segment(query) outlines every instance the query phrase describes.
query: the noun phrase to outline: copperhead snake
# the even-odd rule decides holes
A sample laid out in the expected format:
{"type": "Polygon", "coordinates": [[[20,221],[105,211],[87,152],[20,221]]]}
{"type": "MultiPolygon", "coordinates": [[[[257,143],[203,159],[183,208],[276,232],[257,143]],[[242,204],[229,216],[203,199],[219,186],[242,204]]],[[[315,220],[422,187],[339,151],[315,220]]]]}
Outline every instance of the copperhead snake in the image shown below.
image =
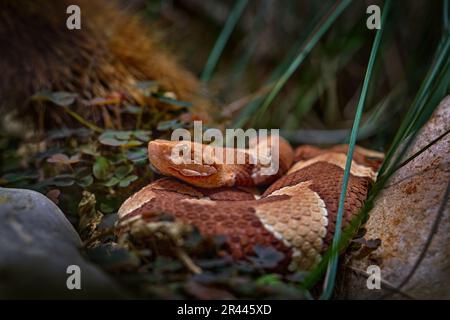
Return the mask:
{"type": "MultiPolygon", "coordinates": [[[[169,214],[184,223],[196,226],[202,234],[208,236],[225,235],[229,252],[234,259],[241,259],[254,253],[253,248],[256,244],[273,247],[285,255],[285,264],[289,270],[308,270],[319,262],[325,250],[330,246],[334,233],[339,197],[346,159],[347,145],[339,145],[326,149],[306,145],[299,147],[294,151],[287,141],[280,137],[279,170],[275,175],[263,177],[257,174],[259,169],[255,164],[216,165],[204,165],[200,164],[178,165],[171,162],[168,155],[175,142],[163,140],[150,141],[148,148],[150,164],[162,174],[168,176],[155,181],[134,194],[123,203],[118,212],[117,232],[121,234],[127,231],[133,223],[140,222],[150,223],[161,213],[169,214]],[[257,195],[248,187],[269,185],[261,195],[257,195]]],[[[343,228],[347,226],[363,205],[384,154],[356,146],[354,153],[344,209],[343,228]]],[[[223,148],[216,148],[215,152],[224,152],[223,148]]]]}

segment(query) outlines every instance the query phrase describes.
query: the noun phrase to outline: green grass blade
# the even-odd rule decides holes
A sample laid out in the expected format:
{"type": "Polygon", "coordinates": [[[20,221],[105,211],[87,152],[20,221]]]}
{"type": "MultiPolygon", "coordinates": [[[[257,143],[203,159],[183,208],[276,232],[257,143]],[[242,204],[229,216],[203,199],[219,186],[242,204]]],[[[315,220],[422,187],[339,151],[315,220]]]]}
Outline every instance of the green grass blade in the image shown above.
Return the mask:
{"type": "MultiPolygon", "coordinates": [[[[366,112],[366,121],[362,122],[358,131],[357,141],[369,138],[370,137],[375,136],[384,130],[388,123],[393,120],[389,118],[396,116],[397,112],[392,101],[396,96],[400,96],[401,88],[401,84],[400,84],[385,97],[370,111],[366,112]],[[389,108],[391,112],[389,114],[385,111],[389,108]]],[[[350,129],[320,130],[303,129],[297,130],[281,130],[281,135],[294,145],[301,144],[335,144],[348,143],[351,132],[351,127],[350,129]]]]}
{"type": "MultiPolygon", "coordinates": [[[[443,52],[443,54],[439,56],[437,63],[438,67],[433,70],[432,75],[433,79],[439,78],[438,74],[439,70],[443,70],[442,69],[443,64],[447,63],[448,65],[448,55],[450,47],[450,41],[447,40],[444,45],[443,52]]],[[[413,117],[412,121],[408,123],[405,134],[404,135],[406,136],[410,134],[411,134],[412,130],[417,122],[417,121],[423,110],[424,110],[422,106],[424,105],[426,100],[425,99],[430,95],[430,91],[432,91],[433,90],[428,90],[426,94],[424,94],[423,98],[424,99],[420,101],[420,107],[413,117]]],[[[434,85],[432,81],[430,86],[434,85]]]]}
{"type": "Polygon", "coordinates": [[[446,64],[442,69],[434,85],[432,90],[433,94],[429,98],[427,103],[420,111],[417,115],[414,122],[411,126],[410,132],[415,132],[419,130],[425,123],[430,117],[434,110],[438,105],[445,95],[449,92],[450,80],[450,60],[448,60],[446,64]]]}
{"type": "Polygon", "coordinates": [[[450,62],[448,58],[450,51],[450,42],[448,20],[448,0],[444,0],[443,3],[443,34],[431,67],[414,101],[412,106],[404,119],[391,147],[388,152],[379,173],[379,177],[384,175],[388,178],[402,165],[397,165],[403,158],[410,145],[414,140],[419,130],[429,118],[444,96],[448,93],[448,89],[450,84],[450,62]],[[400,152],[397,151],[400,147],[400,152]],[[394,160],[391,159],[396,156],[394,160]]]}
{"type": "Polygon", "coordinates": [[[281,77],[277,81],[272,91],[267,96],[259,110],[259,115],[264,114],[267,109],[292,75],[295,72],[305,59],[306,57],[322,37],[330,28],[337,19],[347,7],[351,2],[353,0],[342,0],[341,2],[332,7],[331,12],[325,16],[311,36],[287,69],[281,77]]]}
{"type": "Polygon", "coordinates": [[[324,290],[320,298],[323,299],[328,299],[331,297],[334,286],[337,270],[339,255],[339,249],[341,242],[341,231],[343,212],[351,166],[352,158],[358,132],[359,125],[364,108],[365,101],[371,77],[381,40],[387,15],[391,4],[391,0],[387,0],[383,10],[380,30],[377,31],[372,48],[360,97],[358,104],[354,121],[350,138],[349,146],[342,185],[336,222],[335,233],[333,239],[331,255],[325,280],[324,290]]]}
{"type": "Polygon", "coordinates": [[[335,78],[339,71],[344,68],[362,46],[362,42],[356,45],[349,48],[343,48],[344,52],[332,60],[330,64],[333,68],[325,69],[313,83],[309,84],[303,91],[298,100],[295,107],[294,114],[296,118],[296,121],[300,121],[302,117],[308,113],[312,108],[314,104],[320,97],[329,85],[330,85],[331,79],[335,78]]]}
{"type": "Polygon", "coordinates": [[[263,0],[261,4],[258,9],[259,11],[255,18],[255,22],[251,25],[253,30],[249,37],[248,46],[234,65],[232,73],[228,86],[228,90],[233,87],[239,84],[239,80],[241,79],[244,72],[248,66],[254,53],[257,48],[258,41],[258,36],[265,23],[265,18],[270,8],[269,3],[270,5],[270,0],[263,0]]]}
{"type": "MultiPolygon", "coordinates": [[[[412,133],[408,135],[399,147],[400,151],[396,150],[394,159],[388,169],[381,177],[386,180],[402,166],[410,160],[409,158],[400,163],[409,149],[410,145],[413,143],[421,128],[430,117],[433,112],[447,93],[450,85],[450,61],[448,61],[446,65],[442,70],[437,78],[436,83],[433,87],[429,96],[423,107],[417,115],[415,122],[412,124],[413,128],[412,133]]],[[[415,157],[416,155],[411,156],[415,157]]]]}
{"type": "Polygon", "coordinates": [[[411,133],[411,130],[417,118],[424,106],[431,91],[433,85],[444,63],[448,60],[448,56],[450,48],[450,39],[444,34],[443,38],[435,56],[434,61],[423,82],[413,102],[401,124],[399,129],[393,140],[393,142],[387,153],[384,161],[379,171],[379,176],[383,175],[386,170],[390,166],[392,158],[399,147],[404,138],[411,133]]]}
{"type": "MultiPolygon", "coordinates": [[[[427,149],[431,145],[440,139],[445,135],[445,133],[441,136],[431,142],[426,146],[401,163],[399,159],[403,159],[404,154],[408,147],[412,142],[419,131],[417,128],[404,142],[402,152],[394,151],[394,155],[398,155],[392,165],[388,172],[382,175],[379,174],[376,182],[372,187],[364,206],[356,217],[351,222],[350,226],[343,231],[340,248],[344,249],[352,239],[354,234],[359,227],[367,218],[370,211],[373,207],[377,197],[388,181],[393,172],[400,167],[408,162],[427,149]]],[[[440,72],[436,71],[437,76],[431,81],[434,85],[430,86],[430,91],[426,99],[423,103],[422,113],[431,114],[442,99],[448,92],[450,77],[448,66],[450,63],[447,58],[446,67],[442,68],[440,72]]],[[[302,284],[302,288],[309,289],[312,287],[320,280],[327,267],[327,263],[332,255],[332,247],[323,256],[322,260],[319,264],[309,275],[302,284]]],[[[446,41],[450,41],[445,34],[435,54],[435,62],[442,53],[446,41]]],[[[427,75],[422,82],[421,89],[430,81],[429,77],[436,65],[434,62],[431,66],[427,75]]],[[[415,99],[411,104],[410,110],[416,107],[418,98],[417,98],[422,92],[418,92],[415,99]]],[[[420,118],[422,122],[427,119],[422,115],[420,118]]],[[[400,128],[398,134],[400,134],[400,128]]]]}
{"type": "Polygon", "coordinates": [[[231,35],[244,10],[248,3],[248,0],[237,0],[235,5],[231,11],[223,28],[209,56],[201,77],[201,82],[206,83],[210,80],[222,53],[231,35]]]}
{"type": "MultiPolygon", "coordinates": [[[[291,62],[295,57],[300,49],[304,46],[305,39],[316,29],[319,23],[330,9],[332,5],[327,3],[323,10],[322,8],[319,13],[315,16],[302,33],[298,41],[296,41],[284,58],[270,74],[267,81],[264,84],[264,86],[269,86],[273,87],[276,81],[285,71],[289,66],[291,62]]],[[[233,122],[232,125],[233,128],[241,128],[250,120],[252,115],[256,112],[261,105],[264,100],[264,97],[259,97],[246,105],[233,122]]]]}

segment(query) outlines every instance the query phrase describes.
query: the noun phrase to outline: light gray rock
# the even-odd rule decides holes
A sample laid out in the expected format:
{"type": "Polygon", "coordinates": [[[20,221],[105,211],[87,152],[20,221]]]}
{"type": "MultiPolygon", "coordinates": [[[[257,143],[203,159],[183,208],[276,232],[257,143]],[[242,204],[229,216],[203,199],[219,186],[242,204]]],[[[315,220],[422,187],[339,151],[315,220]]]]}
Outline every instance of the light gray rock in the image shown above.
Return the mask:
{"type": "MultiPolygon", "coordinates": [[[[377,264],[381,267],[381,278],[396,287],[402,282],[412,269],[423,249],[443,200],[450,177],[450,134],[447,135],[395,173],[375,203],[365,227],[367,231],[365,239],[381,239],[381,245],[371,254],[361,259],[351,259],[350,268],[365,271],[370,264],[377,264]]],[[[447,202],[436,233],[434,233],[431,244],[418,268],[401,290],[410,297],[422,299],[450,299],[450,227],[449,202],[447,202]]],[[[450,122],[450,96],[447,96],[440,104],[428,122],[421,130],[405,159],[418,151],[435,139],[449,130],[450,122]]],[[[387,289],[387,284],[382,285],[383,290],[368,290],[366,286],[366,277],[347,269],[340,298],[375,298],[384,297],[393,291],[387,289]]],[[[397,293],[386,296],[390,298],[406,298],[397,293]]]]}
{"type": "Polygon", "coordinates": [[[58,207],[42,194],[29,190],[0,188],[0,298],[37,298],[41,299],[50,298],[117,298],[122,296],[120,288],[104,273],[94,265],[84,259],[79,250],[81,240],[75,230],[58,207]],[[81,290],[69,290],[66,284],[67,278],[71,275],[66,273],[69,265],[76,265],[80,267],[81,273],[81,290]]]}

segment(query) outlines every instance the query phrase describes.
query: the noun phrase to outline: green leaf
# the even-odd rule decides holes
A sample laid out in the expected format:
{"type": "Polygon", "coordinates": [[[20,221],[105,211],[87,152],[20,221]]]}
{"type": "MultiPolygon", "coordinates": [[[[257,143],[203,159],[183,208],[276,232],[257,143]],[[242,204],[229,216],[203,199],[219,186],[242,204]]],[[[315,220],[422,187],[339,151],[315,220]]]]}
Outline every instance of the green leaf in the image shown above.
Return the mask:
{"type": "Polygon", "coordinates": [[[86,176],[79,179],[77,179],[77,183],[80,187],[85,188],[93,184],[94,179],[91,174],[87,175],[86,176]]]}
{"type": "Polygon", "coordinates": [[[127,151],[126,156],[129,160],[130,160],[135,164],[140,164],[138,165],[145,164],[146,164],[148,159],[147,148],[138,148],[136,149],[131,149],[127,151]]]}
{"type": "Polygon", "coordinates": [[[157,130],[160,131],[175,130],[175,129],[183,127],[183,125],[179,120],[175,119],[173,120],[163,121],[159,122],[157,126],[157,130]]]}
{"type": "Polygon", "coordinates": [[[130,141],[125,141],[127,142],[123,144],[120,146],[127,147],[135,147],[140,146],[144,143],[142,141],[134,140],[128,140],[130,141]]]}
{"type": "Polygon", "coordinates": [[[103,184],[104,186],[108,187],[112,187],[116,185],[120,182],[120,179],[114,176],[112,177],[108,180],[108,181],[103,184]]]}
{"type": "Polygon", "coordinates": [[[118,146],[129,147],[140,146],[144,142],[150,141],[150,133],[146,131],[125,131],[109,130],[102,133],[99,137],[99,143],[110,146],[118,146]],[[139,140],[132,139],[134,137],[139,140]]]}
{"type": "Polygon", "coordinates": [[[113,212],[114,208],[113,208],[107,204],[105,203],[101,203],[100,206],[100,210],[104,213],[109,213],[113,212]]]}
{"type": "Polygon", "coordinates": [[[146,131],[143,131],[139,130],[137,131],[133,131],[132,133],[135,138],[139,140],[144,142],[148,142],[150,139],[150,132],[146,131]]]}
{"type": "Polygon", "coordinates": [[[92,132],[89,130],[85,128],[79,128],[73,129],[64,127],[60,129],[56,129],[48,131],[48,137],[50,140],[63,139],[73,137],[86,138],[91,136],[92,132]]]}
{"type": "Polygon", "coordinates": [[[129,132],[122,132],[113,130],[109,130],[104,132],[99,136],[99,142],[104,145],[113,146],[121,146],[126,144],[131,135],[129,132]]]}
{"type": "Polygon", "coordinates": [[[284,259],[284,254],[281,252],[270,246],[255,245],[254,247],[255,257],[249,257],[249,260],[253,262],[257,267],[271,269],[277,267],[280,262],[284,259]]]}
{"type": "Polygon", "coordinates": [[[36,179],[39,177],[38,174],[31,173],[27,172],[16,172],[12,173],[8,173],[2,176],[1,179],[6,181],[9,183],[32,179],[36,179]]]}
{"type": "Polygon", "coordinates": [[[83,145],[79,147],[79,151],[84,154],[86,154],[95,157],[99,156],[100,154],[97,150],[96,145],[90,144],[86,145],[83,145]]]}
{"type": "Polygon", "coordinates": [[[65,107],[69,106],[75,102],[75,99],[79,96],[76,94],[62,91],[58,92],[43,91],[36,93],[32,98],[32,100],[49,101],[53,102],[54,104],[65,107]]]}
{"type": "Polygon", "coordinates": [[[256,280],[256,283],[260,285],[273,285],[277,284],[282,283],[282,282],[279,275],[277,274],[267,274],[260,277],[256,280]]]}
{"type": "Polygon", "coordinates": [[[176,106],[188,108],[192,107],[193,105],[192,103],[184,101],[182,101],[168,97],[165,96],[160,94],[153,94],[152,96],[158,100],[165,103],[176,106]]]}
{"type": "Polygon", "coordinates": [[[98,157],[95,162],[93,166],[93,174],[97,179],[102,180],[107,180],[110,175],[110,165],[108,160],[104,157],[98,157]]]}
{"type": "Polygon", "coordinates": [[[128,186],[133,182],[139,178],[135,175],[131,175],[121,180],[119,184],[119,187],[126,187],[128,186]]]}
{"type": "Polygon", "coordinates": [[[133,166],[129,165],[119,166],[115,171],[114,174],[117,178],[122,179],[124,178],[133,171],[133,166]]]}
{"type": "Polygon", "coordinates": [[[114,138],[102,138],[99,140],[101,144],[111,146],[121,146],[125,144],[126,144],[126,142],[119,140],[118,140],[114,138]]]}
{"type": "Polygon", "coordinates": [[[61,176],[56,176],[53,178],[43,181],[44,185],[49,185],[61,187],[65,187],[72,186],[75,182],[75,178],[71,175],[59,175],[61,176]]]}
{"type": "Polygon", "coordinates": [[[131,137],[132,133],[129,131],[111,131],[111,132],[116,139],[121,140],[129,140],[131,137]]]}

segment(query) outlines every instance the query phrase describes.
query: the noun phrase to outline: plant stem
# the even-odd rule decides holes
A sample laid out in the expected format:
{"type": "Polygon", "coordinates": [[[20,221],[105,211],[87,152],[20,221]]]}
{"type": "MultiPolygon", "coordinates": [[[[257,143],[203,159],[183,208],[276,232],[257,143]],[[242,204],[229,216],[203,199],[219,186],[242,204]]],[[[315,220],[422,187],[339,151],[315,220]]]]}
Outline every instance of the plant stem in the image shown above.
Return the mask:
{"type": "Polygon", "coordinates": [[[282,76],[276,82],[273,90],[272,90],[264,101],[259,111],[259,116],[262,116],[289,79],[302,63],[306,57],[311,51],[322,37],[330,28],[336,20],[338,18],[351,2],[351,0],[342,0],[340,3],[335,5],[331,9],[319,23],[308,40],[282,76]]]}
{"type": "Polygon", "coordinates": [[[237,0],[235,5],[232,10],[226,22],[224,27],[221,32],[209,56],[201,77],[201,81],[206,84],[210,80],[222,53],[235,27],[245,8],[248,3],[248,0],[237,0]]]}
{"type": "Polygon", "coordinates": [[[334,286],[336,276],[339,257],[339,250],[342,230],[341,230],[344,207],[348,183],[352,161],[353,153],[356,141],[359,126],[364,107],[370,81],[381,40],[387,15],[391,4],[391,0],[387,0],[383,9],[383,11],[380,29],[377,31],[371,52],[366,72],[360,97],[358,104],[350,138],[343,179],[341,192],[340,194],[338,211],[336,220],[335,231],[333,239],[331,255],[325,280],[324,289],[320,299],[328,299],[331,297],[334,286]]]}

